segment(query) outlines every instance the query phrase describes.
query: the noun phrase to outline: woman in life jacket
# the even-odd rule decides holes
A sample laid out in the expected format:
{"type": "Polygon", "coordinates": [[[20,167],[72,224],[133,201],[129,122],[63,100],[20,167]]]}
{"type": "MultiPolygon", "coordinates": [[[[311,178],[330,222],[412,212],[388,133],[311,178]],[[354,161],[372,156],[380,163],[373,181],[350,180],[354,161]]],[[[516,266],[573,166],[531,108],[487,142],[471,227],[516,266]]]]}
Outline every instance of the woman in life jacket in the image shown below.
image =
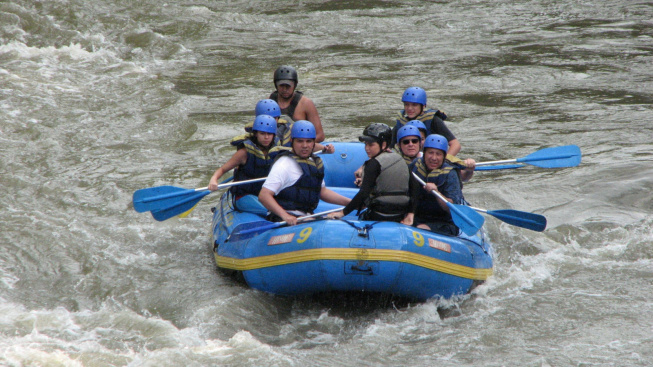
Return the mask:
{"type": "MultiPolygon", "coordinates": [[[[283,114],[277,102],[271,99],[262,99],[255,105],[255,115],[258,116],[263,114],[272,116],[276,121],[277,125],[276,138],[278,141],[277,145],[291,148],[291,132],[294,121],[288,116],[283,114]]],[[[314,152],[322,151],[323,153],[332,154],[335,150],[334,146],[330,144],[324,145],[316,142],[314,152]]],[[[232,145],[237,145],[248,136],[246,134],[232,138],[232,145]]],[[[252,129],[253,123],[249,122],[244,128],[247,133],[251,133],[252,129]]]]}
{"type": "Polygon", "coordinates": [[[391,143],[391,148],[398,142],[397,135],[398,130],[412,120],[419,120],[424,124],[429,134],[439,134],[445,136],[449,143],[449,155],[456,155],[461,149],[460,143],[449,129],[443,121],[448,117],[444,113],[436,109],[427,108],[427,95],[425,89],[418,87],[409,87],[404,92],[402,96],[402,101],[404,105],[404,109],[399,111],[393,131],[393,137],[391,143]]]}
{"type": "Polygon", "coordinates": [[[388,148],[392,137],[392,130],[388,125],[381,123],[372,123],[364,129],[363,135],[359,137],[360,141],[365,143],[365,150],[369,158],[363,165],[363,176],[360,190],[346,207],[341,211],[329,214],[329,218],[335,219],[340,218],[355,210],[361,211],[364,207],[368,209],[359,216],[361,220],[402,222],[411,208],[411,191],[419,191],[419,185],[411,185],[409,169],[403,158],[388,148]]]}
{"type": "MultiPolygon", "coordinates": [[[[218,189],[218,180],[226,173],[235,168],[234,175],[234,181],[241,181],[258,178],[266,177],[278,151],[275,147],[278,142],[275,135],[277,131],[277,124],[275,119],[269,115],[260,115],[255,118],[252,128],[252,132],[244,139],[232,144],[237,146],[237,151],[226,163],[215,171],[211,178],[208,186],[209,190],[214,191],[218,189]]],[[[235,186],[230,189],[236,200],[246,195],[258,195],[263,183],[263,181],[235,186]]]]}

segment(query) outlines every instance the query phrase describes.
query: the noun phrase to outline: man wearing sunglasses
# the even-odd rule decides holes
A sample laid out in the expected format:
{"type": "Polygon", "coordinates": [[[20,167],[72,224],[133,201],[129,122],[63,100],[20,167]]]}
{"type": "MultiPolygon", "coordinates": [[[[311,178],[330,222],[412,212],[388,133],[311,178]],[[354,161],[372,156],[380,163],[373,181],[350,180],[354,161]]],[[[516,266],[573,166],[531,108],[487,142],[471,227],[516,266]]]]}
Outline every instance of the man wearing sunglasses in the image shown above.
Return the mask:
{"type": "Polygon", "coordinates": [[[420,131],[416,126],[407,124],[399,129],[397,133],[397,139],[399,143],[394,149],[406,162],[408,164],[412,163],[415,159],[421,157],[422,139],[420,131]]]}

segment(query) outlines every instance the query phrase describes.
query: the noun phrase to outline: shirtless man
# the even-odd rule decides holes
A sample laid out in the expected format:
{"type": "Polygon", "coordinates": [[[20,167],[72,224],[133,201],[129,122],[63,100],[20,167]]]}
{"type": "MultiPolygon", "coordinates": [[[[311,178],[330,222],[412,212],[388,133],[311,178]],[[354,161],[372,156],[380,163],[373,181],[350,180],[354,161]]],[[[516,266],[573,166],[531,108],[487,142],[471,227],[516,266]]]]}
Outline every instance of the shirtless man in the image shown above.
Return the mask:
{"type": "Polygon", "coordinates": [[[277,102],[281,110],[282,115],[288,115],[293,121],[304,120],[308,120],[314,125],[316,132],[316,142],[322,142],[325,138],[324,133],[319,115],[314,103],[311,99],[303,95],[302,92],[296,90],[298,82],[298,75],[296,70],[290,66],[280,66],[274,73],[274,82],[276,91],[271,94],[269,98],[277,102]]]}

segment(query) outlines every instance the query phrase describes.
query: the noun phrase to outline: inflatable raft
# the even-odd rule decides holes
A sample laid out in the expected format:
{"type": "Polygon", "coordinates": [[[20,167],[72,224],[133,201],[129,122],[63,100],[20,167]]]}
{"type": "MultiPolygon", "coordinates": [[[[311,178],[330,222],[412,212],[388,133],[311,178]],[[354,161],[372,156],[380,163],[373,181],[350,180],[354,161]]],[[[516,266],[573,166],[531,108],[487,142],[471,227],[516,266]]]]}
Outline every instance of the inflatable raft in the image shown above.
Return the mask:
{"type": "MultiPolygon", "coordinates": [[[[421,302],[433,298],[446,298],[467,293],[475,286],[491,276],[493,251],[482,230],[472,236],[461,234],[454,238],[391,222],[358,221],[354,212],[340,220],[323,220],[307,221],[294,226],[282,226],[264,221],[264,208],[254,199],[250,203],[239,201],[239,211],[234,208],[232,197],[228,191],[221,198],[219,205],[214,208],[212,238],[216,263],[221,270],[241,276],[249,287],[278,295],[307,295],[325,292],[375,292],[421,302]]],[[[367,158],[362,143],[335,143],[335,154],[321,156],[325,165],[325,182],[328,187],[345,196],[352,197],[358,192],[353,183],[353,173],[367,158]]],[[[321,202],[315,213],[335,208],[330,204],[321,202]]]]}

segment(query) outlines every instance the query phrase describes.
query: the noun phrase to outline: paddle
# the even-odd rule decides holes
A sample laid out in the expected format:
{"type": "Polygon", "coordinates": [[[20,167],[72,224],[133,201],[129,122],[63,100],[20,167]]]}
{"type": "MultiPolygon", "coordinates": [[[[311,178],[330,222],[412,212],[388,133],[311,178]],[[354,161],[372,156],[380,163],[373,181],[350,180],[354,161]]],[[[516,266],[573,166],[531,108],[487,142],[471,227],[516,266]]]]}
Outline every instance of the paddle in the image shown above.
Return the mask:
{"type": "MultiPolygon", "coordinates": [[[[471,207],[467,206],[450,203],[445,197],[435,190],[430,192],[445,202],[450,210],[453,222],[467,235],[472,235],[479,231],[484,223],[484,217],[476,212],[471,207]]],[[[426,184],[416,173],[412,172],[413,176],[424,186],[426,184]]]]}
{"type": "MultiPolygon", "coordinates": [[[[506,164],[504,165],[484,166],[478,167],[478,165],[475,169],[475,171],[485,171],[496,170],[511,169],[515,169],[520,168],[528,166],[524,164],[506,164]]],[[[485,162],[486,164],[490,162],[485,162]]]]}
{"type": "MultiPolygon", "coordinates": [[[[504,160],[485,162],[476,163],[476,167],[499,164],[524,163],[543,168],[558,168],[579,166],[581,159],[581,152],[579,147],[575,145],[568,145],[565,146],[545,148],[520,158],[508,160],[504,160]]],[[[510,165],[502,168],[520,168],[515,165],[510,165]]]]}
{"type": "Polygon", "coordinates": [[[547,221],[545,217],[541,215],[528,212],[507,209],[501,210],[488,210],[472,207],[472,209],[492,216],[506,223],[523,228],[529,229],[535,231],[542,232],[546,227],[547,221]]]}
{"type": "MultiPolygon", "coordinates": [[[[133,195],[133,199],[134,209],[138,212],[142,212],[151,211],[155,219],[161,221],[183,213],[189,210],[205,196],[211,193],[208,189],[208,187],[195,189],[187,189],[171,186],[159,186],[137,190],[133,195]]],[[[232,182],[218,185],[218,189],[223,189],[233,186],[262,181],[266,179],[266,177],[248,180],[232,182]]]]}
{"type": "MultiPolygon", "coordinates": [[[[272,229],[283,226],[287,224],[285,221],[280,222],[260,221],[243,223],[236,226],[227,240],[230,241],[237,241],[247,239],[272,229]]],[[[334,212],[340,211],[344,207],[340,207],[309,215],[296,218],[300,222],[306,219],[318,217],[334,212]]]]}

